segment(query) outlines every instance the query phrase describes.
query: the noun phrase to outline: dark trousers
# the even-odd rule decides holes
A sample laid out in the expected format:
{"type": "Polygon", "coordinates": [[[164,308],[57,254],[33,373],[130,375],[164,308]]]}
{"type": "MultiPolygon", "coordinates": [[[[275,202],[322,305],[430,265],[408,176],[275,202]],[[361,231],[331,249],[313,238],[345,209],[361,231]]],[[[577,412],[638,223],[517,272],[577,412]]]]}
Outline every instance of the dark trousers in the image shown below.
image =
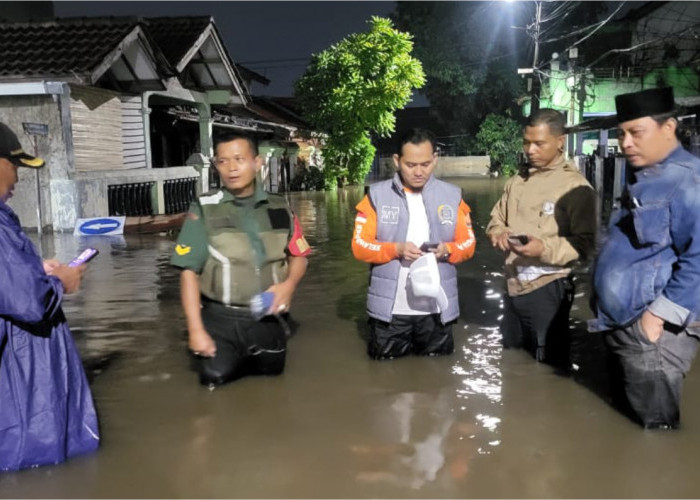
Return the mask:
{"type": "Polygon", "coordinates": [[[511,296],[506,295],[504,302],[504,314],[501,324],[502,341],[505,348],[526,348],[537,361],[543,361],[562,368],[568,367],[570,360],[570,347],[569,314],[573,302],[574,288],[572,280],[567,277],[552,282],[525,295],[511,296]]]}
{"type": "Polygon", "coordinates": [[[700,324],[694,324],[685,330],[666,324],[660,338],[654,344],[650,341],[637,321],[629,327],[608,331],[605,335],[606,343],[611,354],[611,383],[614,397],[646,428],[674,428],[679,425],[682,382],[697,352],[700,339],[700,324]]]}
{"type": "Polygon", "coordinates": [[[257,374],[266,375],[276,375],[282,373],[285,363],[287,337],[283,326],[275,316],[267,316],[258,321],[254,320],[247,311],[228,308],[216,302],[203,301],[202,317],[205,328],[212,337],[216,345],[216,355],[210,358],[204,357],[196,357],[195,366],[200,376],[200,383],[205,385],[226,383],[244,376],[257,374]]]}
{"type": "Polygon", "coordinates": [[[373,318],[369,319],[370,330],[367,351],[369,356],[374,359],[390,359],[405,356],[409,354],[424,355],[443,355],[452,353],[454,349],[452,330],[453,321],[443,325],[438,314],[430,314],[428,315],[393,315],[391,322],[386,322],[373,318]]]}

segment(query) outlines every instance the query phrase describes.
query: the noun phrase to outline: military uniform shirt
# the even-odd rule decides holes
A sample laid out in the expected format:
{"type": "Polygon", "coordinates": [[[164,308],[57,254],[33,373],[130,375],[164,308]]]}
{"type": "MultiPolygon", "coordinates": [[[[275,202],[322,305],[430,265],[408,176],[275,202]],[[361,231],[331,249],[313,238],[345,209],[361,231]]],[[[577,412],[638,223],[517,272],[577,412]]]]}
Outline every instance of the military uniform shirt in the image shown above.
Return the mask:
{"type": "MultiPolygon", "coordinates": [[[[203,219],[201,207],[199,202],[193,202],[181,230],[170,262],[173,266],[194,271],[195,273],[200,274],[209,255],[207,230],[203,219]]],[[[220,203],[226,203],[230,204],[240,223],[239,228],[248,234],[259,260],[264,260],[264,248],[258,236],[259,231],[269,230],[271,226],[267,208],[267,193],[256,186],[256,191],[252,196],[244,198],[237,198],[224,188],[220,189],[223,194],[220,203]]],[[[311,250],[303,235],[302,229],[296,215],[292,214],[293,218],[286,253],[291,256],[308,256],[311,250]]]]}

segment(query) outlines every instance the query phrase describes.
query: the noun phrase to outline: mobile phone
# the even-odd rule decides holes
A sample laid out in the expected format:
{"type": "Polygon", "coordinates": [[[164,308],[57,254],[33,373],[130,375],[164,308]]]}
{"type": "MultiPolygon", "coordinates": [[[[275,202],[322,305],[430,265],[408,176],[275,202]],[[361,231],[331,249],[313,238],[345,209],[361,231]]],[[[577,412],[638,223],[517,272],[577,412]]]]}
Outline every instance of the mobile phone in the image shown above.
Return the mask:
{"type": "Polygon", "coordinates": [[[420,250],[424,252],[428,252],[429,251],[437,248],[439,244],[437,243],[425,242],[420,246],[420,250]]]}
{"type": "Polygon", "coordinates": [[[99,252],[96,248],[86,248],[67,265],[70,267],[76,267],[83,264],[88,262],[94,258],[99,252]]]}
{"type": "Polygon", "coordinates": [[[511,235],[508,237],[508,241],[512,244],[518,246],[527,244],[529,241],[529,237],[526,235],[511,235]]]}

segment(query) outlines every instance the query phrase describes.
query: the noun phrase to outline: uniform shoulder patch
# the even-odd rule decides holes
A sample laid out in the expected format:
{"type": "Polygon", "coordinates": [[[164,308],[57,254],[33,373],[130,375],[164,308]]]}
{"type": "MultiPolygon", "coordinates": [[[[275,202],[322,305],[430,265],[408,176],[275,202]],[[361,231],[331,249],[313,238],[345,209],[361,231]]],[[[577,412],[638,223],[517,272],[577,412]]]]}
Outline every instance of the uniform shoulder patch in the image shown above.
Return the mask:
{"type": "Polygon", "coordinates": [[[218,190],[210,194],[206,194],[199,197],[199,201],[201,205],[207,205],[216,204],[220,203],[223,198],[224,194],[222,190],[218,190]]]}
{"type": "Polygon", "coordinates": [[[177,255],[182,256],[187,254],[191,252],[192,248],[191,246],[186,246],[179,244],[177,244],[175,248],[177,255]]]}
{"type": "Polygon", "coordinates": [[[297,238],[295,243],[300,253],[304,253],[308,251],[310,248],[309,244],[307,242],[303,236],[297,238]]]}

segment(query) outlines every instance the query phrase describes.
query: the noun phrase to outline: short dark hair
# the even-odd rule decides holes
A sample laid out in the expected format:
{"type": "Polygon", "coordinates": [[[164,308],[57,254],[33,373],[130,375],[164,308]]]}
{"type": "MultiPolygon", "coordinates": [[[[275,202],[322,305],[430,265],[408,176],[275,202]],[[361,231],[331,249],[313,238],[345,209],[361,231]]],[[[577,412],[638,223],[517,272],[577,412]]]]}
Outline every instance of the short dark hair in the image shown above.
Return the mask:
{"type": "Polygon", "coordinates": [[[541,125],[546,125],[552,135],[557,136],[564,135],[566,122],[563,113],[550,108],[541,108],[530,115],[528,119],[527,126],[533,127],[541,125]]]}
{"type": "Polygon", "coordinates": [[[398,156],[402,156],[402,149],[404,145],[410,143],[416,145],[425,142],[430,142],[432,148],[432,152],[435,153],[437,149],[437,145],[435,136],[430,130],[419,128],[413,128],[400,135],[396,145],[396,153],[398,156]]]}
{"type": "Polygon", "coordinates": [[[215,137],[214,148],[214,152],[219,144],[225,143],[232,142],[236,140],[244,140],[248,142],[254,156],[259,156],[258,144],[256,139],[252,136],[242,133],[230,132],[219,135],[215,137]]]}
{"type": "Polygon", "coordinates": [[[676,112],[672,111],[673,112],[670,112],[654,115],[650,117],[659,125],[662,125],[668,120],[673,118],[674,120],[678,121],[676,117],[676,112]]]}

